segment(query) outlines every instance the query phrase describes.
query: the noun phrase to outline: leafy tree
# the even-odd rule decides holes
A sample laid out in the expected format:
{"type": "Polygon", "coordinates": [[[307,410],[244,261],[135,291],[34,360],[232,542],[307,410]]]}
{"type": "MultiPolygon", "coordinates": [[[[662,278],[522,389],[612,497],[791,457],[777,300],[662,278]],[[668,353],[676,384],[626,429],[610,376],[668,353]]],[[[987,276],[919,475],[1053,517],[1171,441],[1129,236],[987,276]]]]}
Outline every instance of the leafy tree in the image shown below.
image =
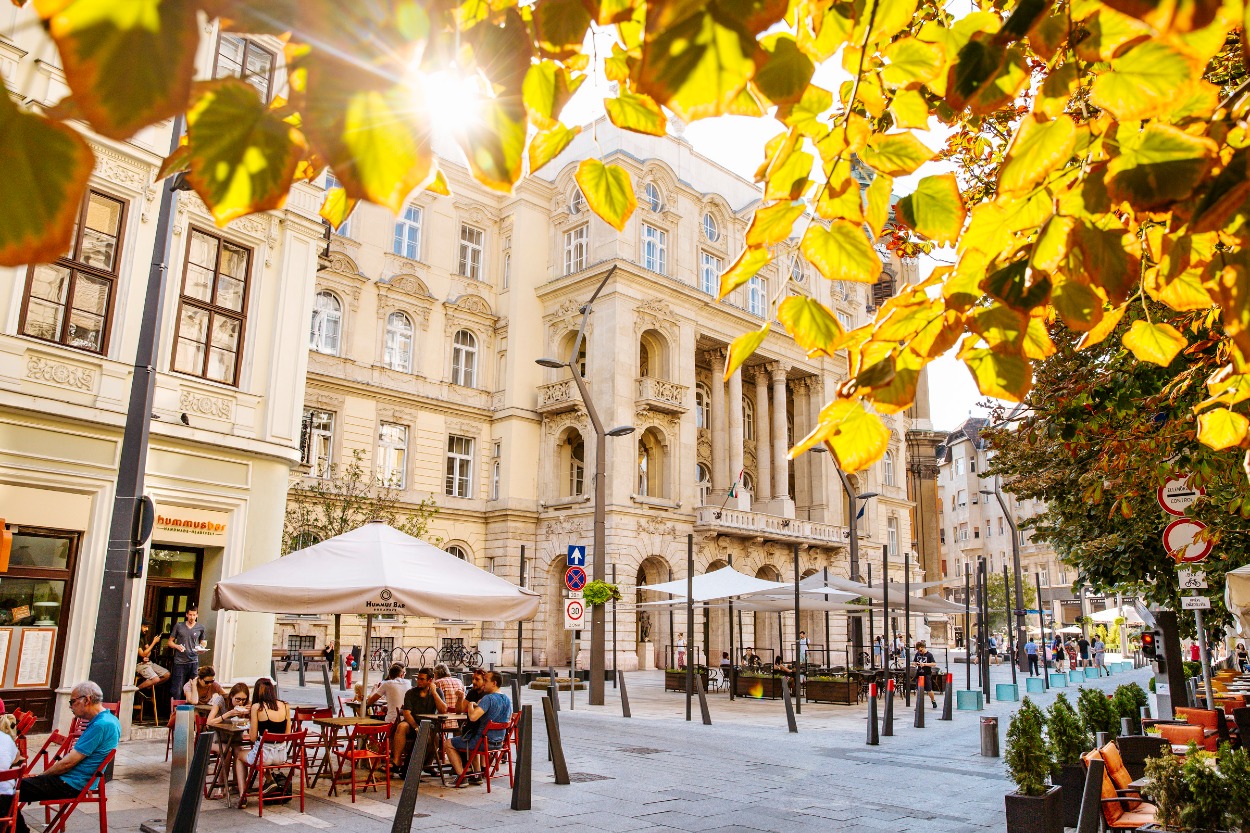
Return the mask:
{"type": "Polygon", "coordinates": [[[1079,691],[1077,707],[1081,717],[1081,721],[1086,733],[1095,738],[1098,732],[1106,732],[1113,738],[1119,735],[1118,715],[1107,696],[1100,690],[1081,687],[1079,691]]]}
{"type": "Polygon", "coordinates": [[[1040,796],[1047,791],[1046,780],[1052,769],[1053,761],[1042,736],[1044,717],[1040,709],[1026,696],[1017,712],[1013,715],[1007,731],[1004,760],[1009,776],[1016,785],[1019,793],[1025,796],[1040,796]]]}
{"type": "MultiPolygon", "coordinates": [[[[986,580],[989,607],[988,616],[990,631],[997,632],[1011,630],[1014,638],[1015,618],[1015,590],[1014,583],[1005,583],[1001,573],[989,573],[986,580]],[[1008,621],[1006,609],[1008,605],[1014,613],[1008,621]],[[1009,597],[1005,590],[1010,590],[1009,597]]],[[[1022,589],[1025,609],[1035,609],[1037,602],[1036,587],[1029,582],[1026,574],[1022,589]]]]}
{"type": "MultiPolygon", "coordinates": [[[[1057,351],[1045,325],[1056,318],[1081,336],[1080,349],[1098,348],[1127,319],[1116,340],[1140,362],[1168,369],[1167,375],[1208,389],[1198,413],[1180,409],[1168,417],[1213,451],[1249,447],[1250,270],[1248,85],[1241,49],[1244,0],[1137,3],[1126,0],[984,0],[957,17],[937,0],[578,0],[341,3],[319,0],[35,0],[34,8],[57,49],[71,95],[47,112],[0,95],[0,159],[10,197],[0,205],[0,266],[52,259],[65,250],[94,160],[72,119],[115,141],[179,113],[186,113],[186,142],[165,161],[164,173],[182,172],[219,222],[282,205],[291,185],[330,167],[344,187],[329,192],[322,213],[337,226],[361,198],[398,210],[414,191],[449,192],[431,146],[430,90],[455,85],[480,122],[458,138],[476,179],[503,192],[554,158],[579,131],[559,122],[563,106],[592,72],[618,83],[604,108],[624,130],[663,135],[668,111],[687,121],[728,114],[777,118],[785,128],[762,148],[757,176],[764,188],[740,257],[721,276],[722,298],[771,261],[775,244],[796,237],[806,258],[829,280],[876,283],[883,267],[864,230],[906,256],[950,246],[932,278],[881,305],[873,322],[846,333],[832,311],[787,284],[779,287],[767,324],[734,340],[725,372],[732,373],[765,338],[774,318],[811,354],[846,354],[850,375],[793,455],[824,442],[846,470],[862,469],[883,455],[890,435],[877,416],[910,406],[922,367],[954,347],[984,394],[1019,401],[1031,392],[1035,365],[1057,351]],[[290,90],[268,104],[243,79],[192,82],[203,14],[232,30],[284,36],[290,90]],[[914,191],[891,205],[894,178],[915,174],[937,157],[955,170],[920,177],[914,191]],[[1197,360],[1186,327],[1205,316],[1212,356],[1197,360]],[[813,83],[816,68],[835,60],[851,77],[830,90],[813,83]],[[949,135],[937,154],[916,133],[937,124],[949,135]],[[874,175],[866,189],[851,174],[856,160],[874,175]],[[1148,298],[1159,312],[1135,317],[1148,298]]],[[[625,169],[587,157],[575,175],[592,211],[622,230],[637,204],[625,169]]]]}
{"type": "Polygon", "coordinates": [[[1112,697],[1112,705],[1118,718],[1129,718],[1132,722],[1136,732],[1140,729],[1140,709],[1149,705],[1149,694],[1136,683],[1129,683],[1117,687],[1112,697]]]}
{"type": "Polygon", "coordinates": [[[1048,710],[1047,725],[1047,742],[1051,757],[1057,767],[1081,764],[1081,755],[1092,748],[1093,738],[1084,728],[1077,714],[1064,694],[1060,692],[1048,710]]]}

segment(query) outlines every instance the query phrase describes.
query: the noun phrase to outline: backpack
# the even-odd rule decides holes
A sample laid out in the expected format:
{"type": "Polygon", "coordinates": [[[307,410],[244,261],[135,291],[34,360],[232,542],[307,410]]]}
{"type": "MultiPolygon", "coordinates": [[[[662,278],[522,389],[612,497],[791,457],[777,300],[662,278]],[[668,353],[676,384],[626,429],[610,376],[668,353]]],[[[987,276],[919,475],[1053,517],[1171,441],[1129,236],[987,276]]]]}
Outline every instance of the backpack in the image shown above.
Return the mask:
{"type": "Polygon", "coordinates": [[[269,775],[264,791],[264,800],[266,804],[273,803],[286,803],[293,799],[291,780],[287,774],[273,771],[269,775]]]}

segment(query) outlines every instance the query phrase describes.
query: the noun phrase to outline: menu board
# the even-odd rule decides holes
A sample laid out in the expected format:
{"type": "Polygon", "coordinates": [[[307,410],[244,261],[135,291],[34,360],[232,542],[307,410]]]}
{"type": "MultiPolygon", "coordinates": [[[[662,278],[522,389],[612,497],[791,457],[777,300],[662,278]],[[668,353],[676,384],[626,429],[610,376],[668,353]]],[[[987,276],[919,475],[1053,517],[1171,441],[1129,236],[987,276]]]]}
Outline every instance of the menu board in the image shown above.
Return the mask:
{"type": "Polygon", "coordinates": [[[7,664],[13,629],[10,627],[0,627],[0,688],[5,685],[4,675],[7,664]]]}
{"type": "Polygon", "coordinates": [[[21,636],[16,674],[13,687],[48,687],[51,682],[52,664],[57,628],[53,627],[47,628],[30,627],[21,629],[21,636]]]}

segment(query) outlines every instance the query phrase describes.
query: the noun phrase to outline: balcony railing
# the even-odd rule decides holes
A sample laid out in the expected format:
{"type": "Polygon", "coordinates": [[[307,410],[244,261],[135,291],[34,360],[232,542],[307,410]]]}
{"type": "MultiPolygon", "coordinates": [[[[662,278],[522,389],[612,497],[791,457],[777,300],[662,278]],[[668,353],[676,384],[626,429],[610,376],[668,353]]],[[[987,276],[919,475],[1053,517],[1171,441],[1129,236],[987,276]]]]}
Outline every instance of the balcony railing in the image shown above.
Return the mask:
{"type": "Polygon", "coordinates": [[[542,413],[558,413],[574,409],[581,404],[581,399],[576,385],[571,378],[538,386],[538,397],[537,410],[542,413]]]}
{"type": "Polygon", "coordinates": [[[709,506],[703,506],[696,509],[696,527],[736,537],[757,538],[830,546],[845,546],[849,540],[849,532],[845,527],[805,520],[795,519],[755,512],[709,506]]]}
{"type": "Polygon", "coordinates": [[[660,379],[649,377],[641,377],[637,380],[637,399],[639,404],[655,411],[670,413],[685,413],[688,409],[687,403],[688,386],[660,379]]]}

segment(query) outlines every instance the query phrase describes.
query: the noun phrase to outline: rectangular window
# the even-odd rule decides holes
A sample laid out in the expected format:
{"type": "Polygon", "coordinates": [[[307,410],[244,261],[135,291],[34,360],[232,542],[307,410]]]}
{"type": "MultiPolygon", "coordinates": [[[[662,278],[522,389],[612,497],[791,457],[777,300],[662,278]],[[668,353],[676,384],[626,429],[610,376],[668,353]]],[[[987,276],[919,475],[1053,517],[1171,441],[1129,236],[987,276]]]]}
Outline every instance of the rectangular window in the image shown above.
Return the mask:
{"type": "Polygon", "coordinates": [[[667,243],[667,236],[666,232],[648,224],[643,223],[642,228],[642,265],[648,270],[662,274],[667,274],[667,257],[666,253],[667,243]]]}
{"type": "Polygon", "coordinates": [[[891,557],[899,556],[898,524],[897,518],[892,517],[887,519],[887,544],[888,550],[887,555],[891,557]]]}
{"type": "Polygon", "coordinates": [[[842,326],[844,330],[849,331],[854,329],[853,319],[849,313],[839,310],[835,312],[837,319],[842,326]]]}
{"type": "Polygon", "coordinates": [[[1042,586],[1049,587],[1048,572],[1047,570],[1040,570],[1038,573],[1038,577],[1042,586]]]}
{"type": "Polygon", "coordinates": [[[467,225],[461,225],[461,231],[459,253],[459,274],[476,280],[482,280],[482,267],[484,232],[480,229],[467,225]]]}
{"type": "Polygon", "coordinates": [[[963,476],[964,472],[964,462],[962,458],[957,458],[955,461],[955,476],[963,476]]]}
{"type": "Polygon", "coordinates": [[[583,225],[564,233],[564,275],[570,275],[579,272],[586,268],[588,257],[588,225],[583,225]]]}
{"type": "Polygon", "coordinates": [[[989,520],[986,520],[986,536],[987,538],[992,536],[992,532],[991,523],[989,520]]]}
{"type": "Polygon", "coordinates": [[[257,90],[262,101],[266,103],[270,102],[276,57],[273,53],[247,38],[229,33],[221,33],[219,40],[213,78],[238,77],[253,85],[257,90]]]}
{"type": "Polygon", "coordinates": [[[236,385],[245,319],[245,309],[251,251],[214,234],[192,227],[185,260],[172,370],[230,385],[236,385]]]}
{"type": "Polygon", "coordinates": [[[979,527],[973,529],[973,536],[976,540],[980,538],[980,532],[979,527]]]}
{"type": "Polygon", "coordinates": [[[767,303],[766,298],[767,293],[765,280],[761,277],[755,276],[748,281],[747,292],[747,311],[755,316],[764,317],[767,303]]]}
{"type": "MultiPolygon", "coordinates": [[[[510,248],[506,248],[504,254],[502,281],[502,288],[506,290],[510,285],[510,278],[511,256],[510,248]]],[[[510,240],[506,242],[510,243],[510,240]]]]}
{"type": "Polygon", "coordinates": [[[998,520],[998,534],[1001,535],[1005,534],[1004,531],[1004,518],[1000,517],[998,520]]]}
{"type": "Polygon", "coordinates": [[[719,294],[719,281],[723,266],[723,261],[719,258],[706,252],[701,252],[700,277],[700,290],[707,294],[715,296],[719,294]]]}
{"type": "Polygon", "coordinates": [[[945,545],[946,543],[945,529],[943,527],[939,529],[940,541],[941,544],[945,545]]]}
{"type": "Polygon", "coordinates": [[[76,221],[70,251],[53,263],[33,266],[30,271],[24,301],[20,332],[25,335],[96,353],[105,352],[121,248],[126,202],[92,190],[84,201],[76,221]]]}
{"type": "Polygon", "coordinates": [[[406,462],[408,447],[408,426],[389,423],[381,423],[379,433],[377,455],[377,478],[379,485],[396,489],[406,489],[406,462]]]}
{"type": "Polygon", "coordinates": [[[325,478],[331,475],[334,422],[334,416],[332,412],[314,409],[305,409],[303,419],[301,438],[301,462],[309,467],[311,476],[325,478]]]}
{"type": "Polygon", "coordinates": [[[393,244],[393,253],[410,259],[418,260],[420,255],[420,243],[422,220],[422,210],[419,206],[410,205],[405,208],[403,215],[396,220],[393,244]]]}
{"type": "Polygon", "coordinates": [[[445,491],[447,495],[469,499],[472,495],[472,473],[474,442],[472,438],[450,435],[448,441],[445,491]]]}
{"type": "Polygon", "coordinates": [[[492,446],[492,457],[493,459],[491,473],[491,500],[498,500],[500,497],[501,481],[501,441],[495,440],[492,446]]]}
{"type": "Polygon", "coordinates": [[[966,490],[959,490],[957,494],[957,504],[959,508],[964,508],[967,504],[967,495],[966,490]]]}

